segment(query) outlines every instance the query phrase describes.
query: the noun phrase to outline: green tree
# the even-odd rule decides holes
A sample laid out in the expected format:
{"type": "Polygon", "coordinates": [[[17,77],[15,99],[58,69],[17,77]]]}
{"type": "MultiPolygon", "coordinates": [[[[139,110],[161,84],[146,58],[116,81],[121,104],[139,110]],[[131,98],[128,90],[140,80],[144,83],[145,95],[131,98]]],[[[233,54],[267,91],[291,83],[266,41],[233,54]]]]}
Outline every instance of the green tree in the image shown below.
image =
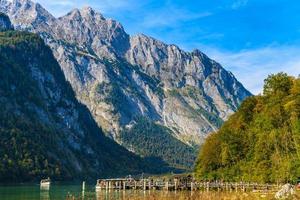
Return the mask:
{"type": "Polygon", "coordinates": [[[268,78],[264,80],[264,87],[263,91],[264,95],[275,95],[282,94],[284,95],[289,94],[291,87],[292,89],[293,82],[293,78],[282,72],[277,74],[272,74],[268,76],[268,78]]]}
{"type": "Polygon", "coordinates": [[[300,80],[283,73],[271,75],[265,80],[264,91],[263,95],[250,97],[244,101],[236,113],[231,116],[224,124],[217,133],[212,134],[207,140],[200,151],[195,170],[198,178],[211,178],[229,180],[241,180],[263,182],[282,182],[291,181],[300,176],[300,80]]]}

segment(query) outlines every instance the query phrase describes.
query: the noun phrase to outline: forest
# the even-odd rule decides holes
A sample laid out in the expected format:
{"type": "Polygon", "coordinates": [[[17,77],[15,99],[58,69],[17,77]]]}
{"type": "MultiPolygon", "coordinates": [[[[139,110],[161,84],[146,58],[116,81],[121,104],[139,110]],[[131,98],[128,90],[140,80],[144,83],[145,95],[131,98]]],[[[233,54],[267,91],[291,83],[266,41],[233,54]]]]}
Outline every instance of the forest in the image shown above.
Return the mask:
{"type": "Polygon", "coordinates": [[[210,135],[200,150],[196,164],[195,173],[198,179],[208,180],[243,181],[259,182],[263,183],[272,182],[280,182],[295,181],[300,175],[300,78],[296,78],[283,73],[269,75],[265,80],[263,93],[259,95],[250,97],[244,101],[236,113],[231,116],[224,124],[219,131],[210,135]]]}
{"type": "MultiPolygon", "coordinates": [[[[171,130],[148,119],[144,117],[136,118],[136,123],[129,129],[125,129],[121,134],[120,138],[125,146],[129,149],[151,161],[151,165],[159,165],[164,166],[161,163],[165,162],[167,168],[168,164],[170,168],[174,168],[174,172],[180,172],[192,169],[197,154],[196,149],[192,147],[175,138],[171,130]]],[[[171,171],[170,169],[167,171],[171,171]]]]}

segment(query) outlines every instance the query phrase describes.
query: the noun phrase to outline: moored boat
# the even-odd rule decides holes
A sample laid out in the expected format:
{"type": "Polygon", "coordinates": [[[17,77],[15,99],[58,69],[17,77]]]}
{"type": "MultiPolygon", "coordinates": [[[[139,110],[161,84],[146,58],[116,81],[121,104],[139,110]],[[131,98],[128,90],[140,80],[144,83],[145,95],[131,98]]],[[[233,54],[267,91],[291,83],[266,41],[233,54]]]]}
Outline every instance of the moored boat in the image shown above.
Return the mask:
{"type": "Polygon", "coordinates": [[[46,179],[42,179],[40,182],[40,187],[43,189],[49,189],[50,187],[51,181],[49,177],[46,179]]]}

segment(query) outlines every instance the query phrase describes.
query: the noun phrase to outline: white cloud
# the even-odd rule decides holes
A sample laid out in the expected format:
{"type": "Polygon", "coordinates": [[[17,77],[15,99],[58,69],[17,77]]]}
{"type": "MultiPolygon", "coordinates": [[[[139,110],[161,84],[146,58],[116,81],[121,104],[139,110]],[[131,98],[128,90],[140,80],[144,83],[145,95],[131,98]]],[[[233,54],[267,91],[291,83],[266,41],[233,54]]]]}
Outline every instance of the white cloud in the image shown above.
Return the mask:
{"type": "Polygon", "coordinates": [[[208,55],[210,57],[221,63],[227,70],[232,71],[239,81],[242,82],[245,87],[250,90],[253,94],[257,94],[262,92],[264,78],[265,79],[269,74],[281,72],[285,72],[290,75],[297,76],[300,74],[300,47],[294,46],[269,46],[263,48],[247,50],[243,50],[239,52],[229,52],[207,47],[204,47],[205,51],[208,55]]]}
{"type": "Polygon", "coordinates": [[[64,0],[53,0],[48,3],[50,5],[65,6],[74,6],[75,5],[74,1],[64,0]]]}
{"type": "Polygon", "coordinates": [[[89,2],[91,6],[96,8],[100,10],[100,12],[105,13],[109,13],[122,10],[130,10],[135,8],[138,4],[136,2],[135,4],[133,0],[102,0],[101,2],[97,1],[91,1],[93,0],[89,1],[89,2]]]}
{"type": "Polygon", "coordinates": [[[67,0],[53,0],[49,1],[45,0],[33,0],[33,2],[37,2],[44,6],[44,5],[53,6],[73,6],[77,3],[75,1],[67,0]]]}
{"type": "Polygon", "coordinates": [[[239,8],[247,5],[248,1],[249,0],[235,0],[233,4],[231,6],[232,9],[239,9],[239,8]]]}
{"type": "Polygon", "coordinates": [[[171,6],[167,6],[160,10],[155,10],[146,15],[143,20],[143,26],[148,28],[161,26],[164,27],[175,27],[179,24],[183,22],[202,18],[212,15],[212,13],[210,12],[191,12],[183,9],[177,8],[171,6]]]}
{"type": "Polygon", "coordinates": [[[58,17],[68,13],[71,10],[75,8],[79,8],[79,9],[85,6],[90,6],[96,9],[103,14],[108,14],[114,12],[121,9],[126,10],[130,9],[134,9],[136,4],[133,3],[133,0],[100,0],[102,1],[90,0],[85,1],[79,0],[50,0],[52,1],[46,0],[34,0],[34,1],[39,3],[48,10],[55,16],[58,17]]]}

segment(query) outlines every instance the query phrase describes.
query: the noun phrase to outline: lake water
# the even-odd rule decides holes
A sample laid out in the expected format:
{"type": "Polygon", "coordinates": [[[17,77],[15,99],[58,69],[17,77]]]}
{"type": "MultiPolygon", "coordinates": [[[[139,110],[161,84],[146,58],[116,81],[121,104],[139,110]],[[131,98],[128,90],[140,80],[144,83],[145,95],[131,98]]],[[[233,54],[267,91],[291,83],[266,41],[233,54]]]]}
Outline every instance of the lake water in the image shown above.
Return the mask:
{"type": "Polygon", "coordinates": [[[81,185],[51,185],[50,189],[49,191],[41,190],[40,189],[39,185],[22,185],[18,186],[0,186],[0,200],[62,200],[67,199],[94,200],[174,200],[207,200],[219,200],[242,199],[246,200],[257,199],[272,199],[273,194],[234,193],[216,192],[204,192],[196,191],[192,192],[188,191],[183,192],[161,191],[139,191],[141,190],[133,191],[128,190],[126,191],[107,191],[95,192],[94,186],[86,186],[85,192],[83,194],[81,185]]]}

